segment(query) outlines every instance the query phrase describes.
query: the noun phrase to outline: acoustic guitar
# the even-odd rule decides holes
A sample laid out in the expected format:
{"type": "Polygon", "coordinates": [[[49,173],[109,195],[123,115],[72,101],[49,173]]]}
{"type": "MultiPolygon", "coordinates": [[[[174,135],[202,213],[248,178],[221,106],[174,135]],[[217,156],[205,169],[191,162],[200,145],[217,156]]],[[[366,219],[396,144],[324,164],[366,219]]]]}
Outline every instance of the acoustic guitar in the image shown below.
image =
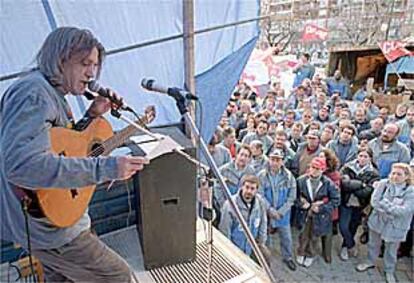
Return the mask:
{"type": "MultiPolygon", "coordinates": [[[[131,136],[135,134],[138,130],[132,125],[125,128],[114,135],[112,128],[108,121],[101,117],[95,119],[82,131],[77,131],[65,128],[54,127],[50,129],[51,148],[52,152],[60,156],[71,157],[96,157],[102,155],[108,155],[111,151],[120,146],[131,136]]],[[[39,189],[35,191],[39,205],[45,217],[54,225],[58,227],[68,227],[76,223],[83,215],[93,195],[96,185],[74,188],[57,188],[39,189]]],[[[140,125],[146,123],[145,118],[140,121],[140,125]]]]}

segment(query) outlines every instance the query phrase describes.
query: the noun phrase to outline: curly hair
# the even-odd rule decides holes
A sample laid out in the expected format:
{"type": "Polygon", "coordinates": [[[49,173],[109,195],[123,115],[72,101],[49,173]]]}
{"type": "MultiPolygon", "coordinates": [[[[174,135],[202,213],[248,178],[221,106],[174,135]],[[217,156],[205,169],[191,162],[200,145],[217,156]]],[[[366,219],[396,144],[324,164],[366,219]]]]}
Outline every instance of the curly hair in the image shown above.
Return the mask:
{"type": "Polygon", "coordinates": [[[321,151],[324,153],[326,161],[327,167],[327,171],[330,172],[336,171],[339,165],[339,160],[336,155],[331,149],[325,148],[321,151]]]}

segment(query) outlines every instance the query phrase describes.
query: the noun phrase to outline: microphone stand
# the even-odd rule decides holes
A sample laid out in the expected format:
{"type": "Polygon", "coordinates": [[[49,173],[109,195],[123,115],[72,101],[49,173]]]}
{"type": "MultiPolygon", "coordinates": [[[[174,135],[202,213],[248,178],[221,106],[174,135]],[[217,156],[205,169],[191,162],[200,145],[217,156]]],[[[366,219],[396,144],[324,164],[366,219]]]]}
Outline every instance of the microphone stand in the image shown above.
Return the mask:
{"type": "Polygon", "coordinates": [[[249,243],[260,264],[263,268],[272,282],[277,282],[274,276],[251,232],[239,209],[233,200],[230,191],[225,182],[223,177],[218,168],[213,158],[208,150],[208,148],[200,133],[185,104],[185,98],[178,92],[173,92],[168,94],[176,100],[176,104],[178,108],[180,113],[189,127],[196,140],[198,140],[200,144],[201,148],[201,152],[206,156],[207,162],[214,174],[217,178],[224,192],[226,198],[229,202],[231,207],[235,213],[237,218],[241,225],[249,243]]]}

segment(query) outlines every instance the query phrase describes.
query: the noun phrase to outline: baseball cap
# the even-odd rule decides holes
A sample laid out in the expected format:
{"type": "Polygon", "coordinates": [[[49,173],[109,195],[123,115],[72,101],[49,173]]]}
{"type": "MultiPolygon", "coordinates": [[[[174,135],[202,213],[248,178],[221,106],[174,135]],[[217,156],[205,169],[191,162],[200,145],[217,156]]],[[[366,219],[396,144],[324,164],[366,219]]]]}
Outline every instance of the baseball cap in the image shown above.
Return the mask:
{"type": "Polygon", "coordinates": [[[313,167],[317,168],[323,171],[325,171],[327,166],[326,164],[326,160],[324,158],[318,157],[314,157],[316,158],[313,158],[310,165],[313,167]]]}
{"type": "Polygon", "coordinates": [[[283,159],[284,157],[284,152],[280,149],[276,149],[272,151],[269,155],[269,157],[277,157],[283,159]]]}
{"type": "Polygon", "coordinates": [[[305,135],[308,136],[312,136],[320,138],[320,134],[318,130],[312,129],[314,130],[309,130],[309,132],[305,135]]]}

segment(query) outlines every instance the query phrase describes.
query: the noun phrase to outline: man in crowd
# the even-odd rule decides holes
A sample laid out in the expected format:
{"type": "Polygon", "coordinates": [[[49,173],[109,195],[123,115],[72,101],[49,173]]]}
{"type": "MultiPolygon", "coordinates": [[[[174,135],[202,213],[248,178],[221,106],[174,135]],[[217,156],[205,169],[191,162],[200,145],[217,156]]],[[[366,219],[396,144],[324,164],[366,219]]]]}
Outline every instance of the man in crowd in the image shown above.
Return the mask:
{"type": "Polygon", "coordinates": [[[292,72],[296,74],[294,79],[293,88],[295,88],[302,84],[303,80],[307,78],[312,79],[314,75],[315,71],[315,67],[309,63],[310,55],[307,53],[303,53],[300,59],[300,63],[299,63],[292,72]]]}
{"type": "MultiPolygon", "coordinates": [[[[241,181],[239,190],[232,198],[239,209],[244,219],[247,223],[249,229],[259,246],[265,246],[267,239],[267,222],[266,207],[261,196],[257,194],[259,187],[259,181],[257,177],[253,175],[245,175],[241,181]]],[[[221,211],[221,221],[219,225],[220,231],[226,236],[247,255],[252,255],[252,247],[248,242],[240,223],[237,218],[227,199],[221,211]]]]}
{"type": "Polygon", "coordinates": [[[228,149],[230,153],[232,158],[235,158],[237,152],[240,146],[240,144],[236,139],[236,134],[234,128],[230,127],[226,127],[223,131],[223,140],[221,143],[221,145],[228,149]]]}
{"type": "Polygon", "coordinates": [[[355,111],[353,124],[355,125],[357,131],[357,135],[358,135],[363,131],[367,130],[371,128],[369,121],[368,121],[366,116],[366,112],[365,108],[361,107],[358,107],[355,111]]]}
{"type": "Polygon", "coordinates": [[[327,78],[326,82],[328,93],[329,96],[333,96],[334,92],[338,93],[340,98],[346,100],[348,100],[350,97],[349,83],[343,78],[341,73],[340,70],[336,70],[333,77],[327,78]]]}
{"type": "Polygon", "coordinates": [[[325,147],[331,140],[333,140],[335,132],[335,126],[334,126],[331,124],[325,124],[322,130],[320,141],[321,145],[325,147]]]}
{"type": "Polygon", "coordinates": [[[398,122],[398,127],[399,125],[400,131],[398,137],[398,141],[402,142],[402,143],[406,144],[409,143],[411,130],[413,129],[414,123],[414,104],[413,104],[408,107],[405,118],[402,120],[398,122]]]}
{"type": "Polygon", "coordinates": [[[344,127],[340,129],[340,133],[338,138],[328,143],[327,148],[328,148],[334,151],[340,162],[339,167],[340,168],[346,163],[351,161],[355,159],[357,155],[358,149],[358,143],[357,139],[354,139],[355,133],[356,132],[355,127],[351,124],[349,124],[344,126],[344,127]]]}
{"type": "Polygon", "coordinates": [[[290,223],[291,208],[296,198],[296,180],[287,168],[283,165],[284,155],[283,151],[279,149],[276,149],[269,154],[269,162],[265,169],[259,173],[260,187],[260,192],[265,200],[267,211],[269,227],[269,235],[270,245],[272,249],[276,248],[274,238],[275,234],[279,234],[280,240],[280,247],[283,260],[291,271],[296,271],[296,266],[293,260],[293,247],[290,223]]]}
{"type": "Polygon", "coordinates": [[[254,170],[254,174],[257,175],[261,170],[265,169],[268,163],[268,159],[266,155],[264,154],[263,149],[263,145],[261,141],[257,140],[253,140],[250,144],[250,148],[252,153],[252,158],[250,164],[250,165],[254,170]]]}
{"type": "Polygon", "coordinates": [[[291,170],[295,177],[298,177],[304,174],[308,170],[308,165],[314,157],[318,156],[322,150],[322,146],[320,144],[320,136],[319,132],[315,130],[310,130],[306,136],[306,142],[300,145],[292,161],[291,170]]]}
{"type": "Polygon", "coordinates": [[[268,122],[263,120],[258,123],[256,127],[256,131],[254,133],[250,133],[245,136],[242,142],[243,143],[248,145],[254,140],[258,140],[262,142],[263,146],[263,152],[267,152],[271,146],[273,142],[271,138],[267,135],[268,127],[268,122]]]}
{"type": "Polygon", "coordinates": [[[373,153],[373,162],[377,167],[379,171],[381,178],[387,178],[391,170],[392,163],[409,163],[411,158],[409,150],[407,146],[397,141],[397,137],[399,133],[399,129],[397,124],[393,123],[388,123],[384,128],[380,136],[369,142],[369,146],[373,153]]]}
{"type": "Polygon", "coordinates": [[[374,139],[380,136],[383,128],[384,126],[384,122],[382,118],[378,117],[372,120],[371,120],[370,124],[371,128],[366,130],[362,131],[358,136],[360,140],[365,139],[366,139],[369,141],[374,139]]]}
{"type": "MultiPolygon", "coordinates": [[[[232,195],[236,194],[238,189],[240,185],[241,178],[245,175],[254,175],[254,169],[249,165],[251,158],[251,150],[248,145],[242,144],[238,151],[237,155],[235,160],[220,167],[220,171],[225,180],[228,187],[232,195]]],[[[214,197],[221,208],[225,200],[225,196],[222,189],[220,185],[216,185],[214,188],[214,197]]]]}

